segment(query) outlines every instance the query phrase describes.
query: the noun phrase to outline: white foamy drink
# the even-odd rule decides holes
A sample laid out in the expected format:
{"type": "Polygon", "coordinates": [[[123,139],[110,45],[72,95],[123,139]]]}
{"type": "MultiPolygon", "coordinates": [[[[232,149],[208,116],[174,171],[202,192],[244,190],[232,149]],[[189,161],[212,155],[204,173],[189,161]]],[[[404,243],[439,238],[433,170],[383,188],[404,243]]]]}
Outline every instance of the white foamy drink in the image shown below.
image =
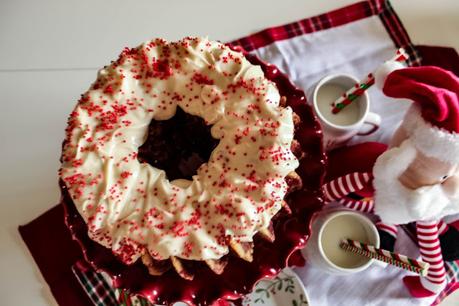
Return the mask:
{"type": "Polygon", "coordinates": [[[350,239],[369,244],[371,243],[364,225],[357,220],[353,216],[347,215],[341,215],[329,221],[324,228],[321,239],[322,247],[326,257],[334,264],[343,268],[356,268],[366,263],[369,259],[359,255],[343,250],[340,246],[340,242],[344,239],[350,239]]]}
{"type": "Polygon", "coordinates": [[[322,116],[328,121],[336,125],[340,125],[345,126],[351,125],[355,123],[359,120],[361,115],[360,108],[360,98],[358,98],[344,108],[336,114],[332,113],[333,106],[331,105],[343,94],[349,89],[337,84],[329,83],[331,84],[325,84],[321,86],[317,93],[317,103],[318,109],[322,116]]]}

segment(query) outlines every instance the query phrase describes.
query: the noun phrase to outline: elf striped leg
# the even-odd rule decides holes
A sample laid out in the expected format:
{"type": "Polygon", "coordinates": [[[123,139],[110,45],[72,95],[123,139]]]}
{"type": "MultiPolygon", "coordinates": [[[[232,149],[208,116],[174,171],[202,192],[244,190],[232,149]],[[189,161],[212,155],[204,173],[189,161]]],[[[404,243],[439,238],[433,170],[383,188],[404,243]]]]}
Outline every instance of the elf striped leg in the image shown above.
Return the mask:
{"type": "Polygon", "coordinates": [[[448,229],[448,225],[443,221],[441,219],[438,223],[438,232],[439,236],[445,234],[448,229]]]}
{"type": "Polygon", "coordinates": [[[374,206],[374,202],[372,198],[357,200],[351,199],[347,197],[339,200],[338,201],[340,204],[347,208],[357,211],[369,213],[373,212],[374,206]]]}
{"type": "Polygon", "coordinates": [[[396,225],[385,223],[381,221],[380,221],[376,223],[376,224],[380,237],[380,248],[385,249],[390,251],[394,251],[395,246],[395,242],[397,237],[398,230],[396,225]]]}
{"type": "Polygon", "coordinates": [[[439,238],[442,251],[443,259],[446,261],[452,261],[459,260],[459,230],[457,227],[458,221],[451,224],[447,224],[441,220],[438,225],[439,233],[439,238]]]}
{"type": "Polygon", "coordinates": [[[380,221],[376,223],[376,226],[378,229],[387,233],[395,238],[396,238],[398,231],[397,226],[393,225],[394,224],[385,223],[381,221],[380,221]]]}
{"type": "Polygon", "coordinates": [[[418,221],[416,225],[418,242],[421,254],[422,260],[430,264],[427,276],[425,278],[416,276],[409,276],[404,278],[404,281],[410,292],[415,297],[425,297],[432,296],[443,290],[446,284],[446,273],[438,235],[438,221],[418,221]]]}
{"type": "Polygon", "coordinates": [[[330,181],[324,184],[323,188],[325,196],[327,202],[337,201],[337,200],[341,199],[350,193],[363,189],[366,183],[368,183],[372,178],[372,174],[367,172],[365,173],[358,172],[354,172],[340,177],[336,179],[330,181]]]}
{"type": "Polygon", "coordinates": [[[446,278],[446,273],[442,256],[438,233],[438,226],[436,221],[432,221],[430,222],[417,222],[416,229],[417,227],[417,236],[421,254],[423,260],[429,263],[430,265],[428,273],[425,279],[430,282],[425,282],[425,288],[434,292],[438,292],[443,289],[446,278]]]}

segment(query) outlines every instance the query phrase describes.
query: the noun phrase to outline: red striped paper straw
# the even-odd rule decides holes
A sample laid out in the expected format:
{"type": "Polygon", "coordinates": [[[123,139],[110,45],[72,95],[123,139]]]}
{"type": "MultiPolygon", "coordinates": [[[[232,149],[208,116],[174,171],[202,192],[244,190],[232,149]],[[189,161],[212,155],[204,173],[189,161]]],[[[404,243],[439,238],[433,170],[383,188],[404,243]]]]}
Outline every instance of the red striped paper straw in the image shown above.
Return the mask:
{"type": "MultiPolygon", "coordinates": [[[[369,73],[365,79],[361,81],[353,87],[347,91],[332,104],[333,108],[331,113],[336,114],[339,112],[345,107],[358,98],[369,88],[375,83],[374,73],[369,73]]],[[[399,48],[394,57],[389,60],[389,62],[393,61],[398,62],[404,62],[408,59],[408,55],[403,48],[399,48]]]]}
{"type": "Polygon", "coordinates": [[[403,255],[386,250],[377,248],[373,246],[364,243],[349,239],[345,239],[340,243],[340,247],[347,251],[348,251],[370,258],[385,262],[403,269],[414,272],[422,276],[426,276],[429,268],[429,264],[425,262],[413,259],[403,255]]]}

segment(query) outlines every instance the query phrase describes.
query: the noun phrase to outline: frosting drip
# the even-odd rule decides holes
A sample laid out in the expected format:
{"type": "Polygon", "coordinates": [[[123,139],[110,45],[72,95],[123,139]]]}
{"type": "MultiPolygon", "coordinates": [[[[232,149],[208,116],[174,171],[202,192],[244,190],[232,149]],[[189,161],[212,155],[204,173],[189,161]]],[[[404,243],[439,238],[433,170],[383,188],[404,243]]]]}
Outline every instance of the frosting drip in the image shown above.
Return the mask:
{"type": "Polygon", "coordinates": [[[159,38],[132,49],[126,48],[115,62],[99,71],[97,80],[81,98],[69,119],[64,146],[60,174],[79,212],[87,224],[90,238],[109,248],[125,263],[132,263],[146,250],[158,261],[173,256],[194,260],[217,259],[228,253],[229,238],[250,242],[259,230],[268,226],[272,217],[279,211],[288,187],[284,180],[286,175],[298,167],[298,162],[290,149],[294,131],[291,109],[279,107],[279,94],[275,84],[266,79],[260,67],[250,64],[241,53],[233,51],[222,44],[205,39],[189,38],[169,43],[159,38]],[[136,153],[147,137],[148,126],[151,120],[166,120],[174,116],[177,107],[190,114],[203,118],[211,128],[212,137],[219,140],[207,163],[202,164],[191,180],[168,181],[164,171],[138,161],[136,153]]]}

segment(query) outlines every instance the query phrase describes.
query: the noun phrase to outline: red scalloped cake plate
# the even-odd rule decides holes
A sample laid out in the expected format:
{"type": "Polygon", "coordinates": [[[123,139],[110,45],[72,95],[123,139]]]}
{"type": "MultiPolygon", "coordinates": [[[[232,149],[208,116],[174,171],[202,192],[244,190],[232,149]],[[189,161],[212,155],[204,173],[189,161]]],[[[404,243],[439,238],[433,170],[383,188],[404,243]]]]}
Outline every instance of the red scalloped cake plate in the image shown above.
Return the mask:
{"type": "Polygon", "coordinates": [[[63,184],[61,184],[62,196],[61,202],[65,208],[65,221],[74,238],[81,246],[85,260],[95,269],[104,271],[111,276],[115,287],[126,289],[132,294],[143,296],[155,304],[171,304],[178,301],[182,301],[190,305],[212,305],[226,300],[237,301],[244,295],[250,292],[256,283],[263,278],[273,278],[286,266],[302,266],[305,262],[299,250],[306,244],[310,234],[310,225],[313,214],[322,208],[323,196],[320,188],[325,171],[326,158],[322,145],[322,132],[320,126],[306,100],[304,92],[293,85],[286,75],[281,72],[274,65],[264,62],[254,55],[247,53],[236,47],[236,51],[244,52],[247,58],[252,64],[261,66],[267,78],[276,83],[281,95],[287,97],[287,104],[301,117],[301,122],[295,133],[295,137],[300,143],[305,155],[296,171],[302,177],[303,188],[291,193],[286,199],[292,213],[278,213],[273,220],[276,240],[272,243],[255,236],[253,262],[247,262],[235,256],[230,256],[228,264],[221,275],[216,275],[204,265],[195,267],[195,278],[191,281],[181,278],[173,269],[160,276],[151,276],[140,260],[129,266],[124,264],[114,256],[110,250],[93,241],[88,237],[86,224],[76,209],[63,184]]]}

